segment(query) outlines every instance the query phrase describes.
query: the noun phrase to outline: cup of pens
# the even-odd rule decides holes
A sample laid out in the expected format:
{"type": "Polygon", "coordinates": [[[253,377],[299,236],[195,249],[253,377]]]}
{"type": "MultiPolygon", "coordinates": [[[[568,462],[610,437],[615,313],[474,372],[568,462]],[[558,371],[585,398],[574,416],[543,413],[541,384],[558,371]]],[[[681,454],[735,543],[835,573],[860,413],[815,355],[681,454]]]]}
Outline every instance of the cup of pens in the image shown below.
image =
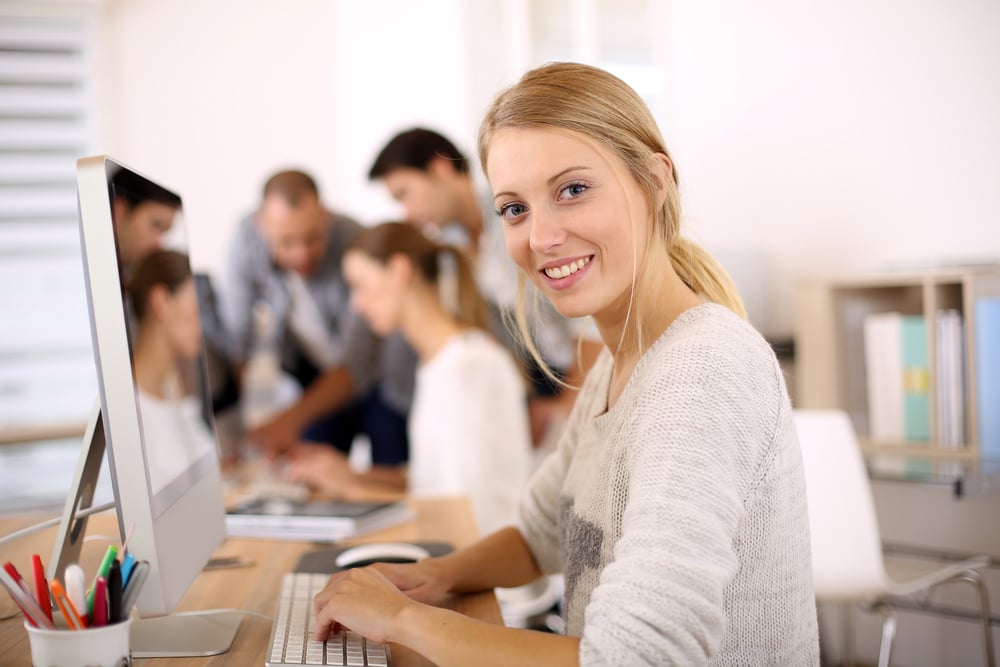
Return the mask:
{"type": "Polygon", "coordinates": [[[131,609],[148,571],[149,563],[137,560],[129,553],[119,561],[116,547],[112,546],[108,550],[88,590],[86,586],[86,574],[80,566],[72,564],[67,567],[61,581],[57,578],[46,581],[40,558],[36,554],[32,560],[33,590],[11,563],[5,563],[0,579],[25,616],[24,624],[28,633],[33,667],[118,667],[132,665],[130,645],[131,609]]]}
{"type": "Polygon", "coordinates": [[[33,627],[26,622],[25,626],[28,632],[33,667],[130,667],[132,663],[130,644],[130,634],[131,618],[113,624],[97,627],[90,627],[76,631],[65,629],[47,629],[39,627],[33,627]]]}

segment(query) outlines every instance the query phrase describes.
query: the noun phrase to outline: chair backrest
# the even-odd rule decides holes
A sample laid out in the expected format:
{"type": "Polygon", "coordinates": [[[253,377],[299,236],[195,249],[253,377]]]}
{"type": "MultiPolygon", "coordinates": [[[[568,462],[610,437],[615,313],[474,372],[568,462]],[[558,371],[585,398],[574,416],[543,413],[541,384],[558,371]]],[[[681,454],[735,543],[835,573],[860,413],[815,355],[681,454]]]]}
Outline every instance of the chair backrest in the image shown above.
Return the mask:
{"type": "Polygon", "coordinates": [[[832,410],[795,410],[794,415],[803,461],[810,527],[815,595],[820,600],[856,600],[885,592],[886,580],[879,531],[869,481],[852,424],[844,412],[832,410]]]}

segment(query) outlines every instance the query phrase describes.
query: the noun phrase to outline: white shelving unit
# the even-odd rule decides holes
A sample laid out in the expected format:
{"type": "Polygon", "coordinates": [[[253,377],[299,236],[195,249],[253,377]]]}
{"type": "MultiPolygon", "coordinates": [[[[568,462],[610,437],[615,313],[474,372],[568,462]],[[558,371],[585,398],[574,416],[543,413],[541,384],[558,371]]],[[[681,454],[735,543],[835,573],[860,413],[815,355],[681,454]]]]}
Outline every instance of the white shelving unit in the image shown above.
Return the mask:
{"type": "Polygon", "coordinates": [[[851,417],[864,449],[873,453],[887,452],[969,459],[979,459],[978,415],[974,305],[978,298],[1000,297],[1000,267],[987,268],[949,269],[841,277],[807,282],[798,288],[796,311],[795,405],[801,408],[832,408],[845,410],[851,417]],[[870,436],[863,333],[864,318],[871,313],[896,311],[906,315],[922,315],[927,323],[930,376],[931,434],[936,433],[935,348],[935,313],[942,309],[958,309],[962,314],[965,326],[966,407],[965,411],[967,442],[959,447],[945,447],[937,442],[890,442],[873,440],[870,436]]]}

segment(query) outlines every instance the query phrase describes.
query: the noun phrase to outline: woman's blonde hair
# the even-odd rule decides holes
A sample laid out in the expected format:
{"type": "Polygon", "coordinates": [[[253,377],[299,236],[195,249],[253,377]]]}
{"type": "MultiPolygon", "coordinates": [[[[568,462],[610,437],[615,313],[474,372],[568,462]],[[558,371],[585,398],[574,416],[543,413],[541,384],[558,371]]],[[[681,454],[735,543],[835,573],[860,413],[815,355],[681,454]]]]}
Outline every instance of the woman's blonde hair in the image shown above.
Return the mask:
{"type": "Polygon", "coordinates": [[[387,222],[361,231],[350,244],[348,251],[357,251],[385,266],[393,255],[406,256],[422,278],[437,289],[443,307],[461,324],[490,331],[490,308],[479,292],[468,261],[460,250],[454,246],[435,243],[409,223],[387,222]]]}
{"type": "MultiPolygon", "coordinates": [[[[571,132],[593,140],[622,160],[646,196],[653,220],[648,241],[662,243],[668,250],[672,266],[682,280],[696,293],[708,300],[723,305],[745,319],[746,315],[735,285],[720,264],[699,246],[680,235],[680,209],[677,171],[673,168],[668,183],[660,183],[655,170],[657,153],[670,157],[654,118],[642,99],[623,81],[601,69],[577,63],[552,63],[530,71],[515,85],[501,92],[488,110],[479,130],[478,146],[481,163],[485,173],[490,142],[497,131],[503,128],[552,128],[571,132]],[[665,184],[666,195],[661,207],[653,208],[665,184]]],[[[641,289],[656,289],[648,252],[643,265],[637,268],[635,289],[636,297],[641,289]]],[[[522,287],[517,310],[517,324],[528,348],[537,359],[537,349],[528,335],[523,299],[523,279],[518,279],[522,287]]],[[[639,336],[637,323],[634,335],[639,336]]]]}

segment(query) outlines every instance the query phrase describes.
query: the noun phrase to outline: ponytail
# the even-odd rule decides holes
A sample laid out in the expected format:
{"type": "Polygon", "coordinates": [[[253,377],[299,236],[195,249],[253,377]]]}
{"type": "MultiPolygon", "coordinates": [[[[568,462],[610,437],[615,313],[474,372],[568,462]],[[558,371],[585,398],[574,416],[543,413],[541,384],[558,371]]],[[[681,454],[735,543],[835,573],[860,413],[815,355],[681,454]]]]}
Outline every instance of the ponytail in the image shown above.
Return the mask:
{"type": "Polygon", "coordinates": [[[674,240],[670,248],[670,260],[679,277],[697,294],[712,302],[726,307],[745,320],[747,315],[740,296],[728,272],[704,249],[688,239],[678,236],[674,240]]]}
{"type": "Polygon", "coordinates": [[[449,245],[437,245],[436,252],[438,267],[436,281],[440,300],[445,309],[462,324],[482,329],[486,331],[490,331],[490,314],[489,307],[479,291],[468,260],[457,247],[449,245]]]}

